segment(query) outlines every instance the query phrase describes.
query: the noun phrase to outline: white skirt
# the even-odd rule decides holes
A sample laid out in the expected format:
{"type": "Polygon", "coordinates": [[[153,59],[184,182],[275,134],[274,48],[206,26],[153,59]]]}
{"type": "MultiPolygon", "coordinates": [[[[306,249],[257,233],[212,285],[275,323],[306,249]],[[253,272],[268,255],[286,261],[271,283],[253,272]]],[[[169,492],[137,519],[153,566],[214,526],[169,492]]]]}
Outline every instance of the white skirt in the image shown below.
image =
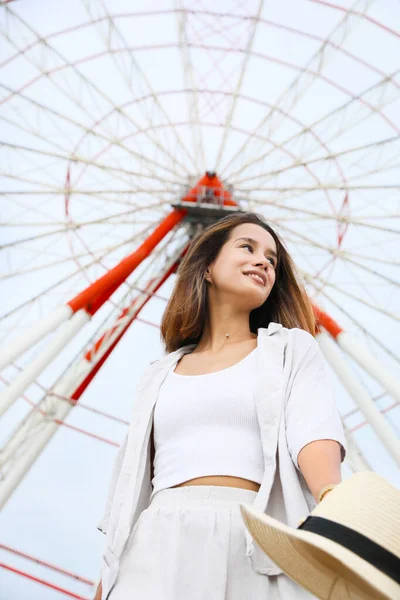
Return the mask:
{"type": "Polygon", "coordinates": [[[107,600],[192,600],[307,600],[315,598],[284,574],[269,577],[253,570],[246,555],[245,526],[238,502],[253,503],[257,493],[246,489],[221,486],[184,486],[161,490],[154,495],[148,508],[141,513],[133,529],[122,557],[117,580],[107,600]]]}

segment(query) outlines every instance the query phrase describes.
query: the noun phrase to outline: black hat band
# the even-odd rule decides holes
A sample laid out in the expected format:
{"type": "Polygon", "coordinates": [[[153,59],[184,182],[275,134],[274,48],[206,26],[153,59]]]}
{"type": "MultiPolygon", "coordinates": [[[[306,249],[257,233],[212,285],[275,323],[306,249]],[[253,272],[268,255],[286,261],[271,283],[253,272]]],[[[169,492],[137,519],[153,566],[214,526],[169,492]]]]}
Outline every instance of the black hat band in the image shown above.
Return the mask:
{"type": "Polygon", "coordinates": [[[321,517],[309,516],[296,530],[308,531],[322,536],[331,540],[351,551],[400,584],[400,559],[391,552],[381,546],[362,534],[354,530],[336,522],[321,517]]]}

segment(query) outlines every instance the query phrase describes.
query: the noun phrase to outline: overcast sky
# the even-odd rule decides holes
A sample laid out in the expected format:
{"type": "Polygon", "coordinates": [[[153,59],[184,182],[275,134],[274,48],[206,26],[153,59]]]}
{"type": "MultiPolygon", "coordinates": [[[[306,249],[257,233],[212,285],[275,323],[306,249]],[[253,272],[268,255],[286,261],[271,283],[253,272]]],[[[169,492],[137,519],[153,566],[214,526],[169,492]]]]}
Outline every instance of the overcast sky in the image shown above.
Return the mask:
{"type": "MultiPolygon", "coordinates": [[[[170,9],[199,9],[197,2],[154,2],[151,17],[147,2],[137,2],[134,9],[147,15],[128,14],[131,2],[69,2],[56,8],[51,0],[18,0],[0,8],[2,31],[0,56],[14,58],[3,63],[0,73],[4,102],[2,109],[3,166],[1,184],[6,193],[2,211],[2,244],[35,236],[32,241],[10,245],[1,256],[3,315],[38,295],[38,299],[1,320],[1,339],[4,345],[57,306],[66,302],[134,249],[170,209],[169,204],[183,189],[187,174],[195,178],[218,165],[247,207],[263,213],[280,232],[308,284],[310,296],[394,373],[398,373],[399,337],[398,237],[393,232],[398,225],[400,98],[399,35],[390,29],[400,22],[400,4],[394,0],[375,2],[337,2],[335,6],[360,12],[368,4],[368,19],[325,7],[323,2],[286,0],[276,3],[221,1],[217,8],[225,15],[260,15],[254,38],[251,20],[210,15],[217,4],[208,0],[201,3],[202,11],[186,18],[170,9]],[[66,214],[65,189],[68,165],[73,189],[66,214]],[[351,221],[339,249],[340,220],[346,216],[351,221]],[[74,232],[66,232],[67,221],[86,224],[74,232]],[[152,211],[143,208],[155,199],[165,202],[152,211]],[[37,32],[48,41],[52,51],[37,42],[37,32]],[[111,28],[107,12],[117,16],[111,28]],[[121,218],[120,212],[141,208],[121,218]],[[347,253],[348,261],[338,256],[339,250],[347,253]],[[311,133],[298,133],[309,124],[311,133]],[[346,205],[345,182],[350,189],[346,205]],[[325,37],[331,42],[320,50],[325,37]],[[10,98],[10,90],[20,90],[10,98]]],[[[92,580],[98,580],[104,537],[95,527],[102,516],[113,459],[127,426],[94,413],[91,407],[129,421],[133,408],[135,387],[146,366],[164,353],[158,327],[174,278],[162,287],[115,349],[66,421],[76,429],[61,426],[0,513],[0,543],[92,580]]],[[[30,409],[29,400],[36,403],[92,338],[96,341],[113,320],[113,307],[110,302],[61,353],[18,401],[0,419],[0,441],[4,444],[30,409]]],[[[0,569],[0,600],[54,600],[63,594],[5,569],[0,569]]],[[[0,562],[88,598],[92,597],[91,587],[0,548],[0,562]]],[[[353,435],[372,468],[400,488],[400,471],[368,425],[353,435]]],[[[382,410],[394,402],[351,358],[343,357],[382,410]]],[[[49,336],[3,373],[3,382],[11,379],[45,347],[49,336]]],[[[332,370],[339,408],[343,416],[355,406],[332,370]]],[[[386,414],[396,433],[400,428],[399,406],[386,414]]],[[[363,422],[358,412],[345,421],[350,428],[363,422]]],[[[171,252],[185,238],[168,238],[171,252]]]]}

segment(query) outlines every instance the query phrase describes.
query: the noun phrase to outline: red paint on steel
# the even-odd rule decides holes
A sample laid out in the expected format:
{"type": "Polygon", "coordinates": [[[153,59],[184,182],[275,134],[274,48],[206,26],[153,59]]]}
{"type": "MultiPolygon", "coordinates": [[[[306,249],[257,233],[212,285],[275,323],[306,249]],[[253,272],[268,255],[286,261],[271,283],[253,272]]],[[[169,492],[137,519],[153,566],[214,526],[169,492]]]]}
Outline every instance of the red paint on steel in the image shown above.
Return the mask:
{"type": "Polygon", "coordinates": [[[200,199],[207,198],[208,194],[211,197],[217,198],[221,200],[221,204],[227,206],[237,206],[237,203],[233,200],[231,195],[224,187],[221,181],[215,173],[207,172],[182,200],[183,201],[196,203],[200,199]]]}
{"type": "Polygon", "coordinates": [[[36,563],[60,573],[66,576],[81,582],[88,585],[94,585],[93,581],[89,579],[67,570],[45,561],[37,557],[17,549],[4,544],[0,544],[0,549],[1,549],[14,554],[22,557],[36,563]]]}
{"type": "MultiPolygon", "coordinates": [[[[138,250],[125,259],[116,267],[68,303],[74,311],[84,308],[91,314],[95,314],[100,307],[108,300],[113,293],[144,258],[148,256],[155,246],[188,212],[184,209],[175,209],[147,239],[138,250]]],[[[92,364],[91,370],[71,395],[69,400],[76,403],[135,319],[151,297],[178,268],[180,261],[176,261],[158,282],[152,291],[137,310],[133,311],[137,298],[133,301],[129,307],[125,308],[117,319],[115,325],[101,336],[83,358],[92,364]],[[126,318],[127,321],[115,339],[106,349],[100,359],[96,361],[96,355],[108,341],[118,327],[118,322],[126,318]],[[131,316],[127,318],[128,312],[132,312],[131,316]]],[[[208,172],[189,193],[183,200],[194,202],[202,198],[207,188],[209,198],[220,198],[223,205],[236,205],[229,192],[225,190],[219,178],[213,173],[208,172]],[[190,196],[190,200],[186,199],[190,196]]],[[[181,259],[187,253],[190,243],[183,250],[181,259]]],[[[150,287],[150,281],[143,293],[147,292],[150,287]]]]}
{"type": "Polygon", "coordinates": [[[311,0],[312,2],[320,4],[330,8],[344,12],[350,14],[355,15],[362,19],[366,20],[380,28],[394,35],[395,36],[400,37],[400,32],[389,27],[383,23],[374,18],[367,14],[362,12],[353,10],[324,0],[311,0]]]}
{"type": "Polygon", "coordinates": [[[62,593],[70,597],[74,598],[78,600],[90,600],[90,598],[79,595],[72,592],[64,588],[60,587],[45,580],[34,576],[28,573],[5,564],[5,563],[0,562],[0,567],[15,573],[50,588],[62,593]]]}
{"type": "Polygon", "coordinates": [[[124,259],[116,266],[66,304],[70,306],[74,313],[83,308],[91,315],[95,314],[100,307],[106,302],[114,291],[120,286],[142,261],[148,257],[160,241],[183,219],[186,214],[186,210],[180,210],[174,209],[161,223],[136,251],[124,259]]]}
{"type": "MultiPolygon", "coordinates": [[[[348,222],[340,222],[339,220],[338,229],[338,246],[340,246],[343,240],[345,234],[348,228],[349,224],[348,222]]],[[[345,197],[340,210],[339,213],[344,215],[348,212],[349,208],[349,199],[348,192],[346,192],[345,197]]]]}
{"type": "Polygon", "coordinates": [[[317,320],[317,332],[321,330],[319,326],[320,324],[332,337],[336,339],[343,330],[336,321],[326,313],[313,304],[313,309],[315,316],[317,320]]]}
{"type": "MultiPolygon", "coordinates": [[[[109,356],[140,312],[151,298],[151,292],[147,298],[137,311],[133,313],[131,317],[124,327],[122,328],[120,333],[98,361],[94,363],[90,372],[71,395],[71,400],[77,402],[82,394],[88,386],[109,356]]],[[[85,359],[89,361],[93,361],[93,358],[99,350],[102,345],[106,342],[106,338],[110,336],[114,332],[118,325],[115,326],[103,334],[94,345],[93,348],[86,353],[85,359]]],[[[176,269],[176,262],[165,274],[160,280],[154,290],[155,293],[176,269]]],[[[131,311],[137,299],[130,306],[124,309],[118,318],[117,323],[119,319],[123,319],[128,312],[131,311]]]]}
{"type": "MultiPolygon", "coordinates": [[[[83,308],[89,315],[94,315],[143,260],[147,258],[158,244],[187,214],[186,209],[175,209],[165,218],[136,251],[124,259],[112,269],[67,303],[74,313],[83,308]]],[[[237,206],[231,195],[224,187],[221,181],[215,173],[207,172],[182,200],[195,203],[199,200],[205,199],[215,203],[215,199],[220,200],[221,205],[230,206],[237,206]]]]}

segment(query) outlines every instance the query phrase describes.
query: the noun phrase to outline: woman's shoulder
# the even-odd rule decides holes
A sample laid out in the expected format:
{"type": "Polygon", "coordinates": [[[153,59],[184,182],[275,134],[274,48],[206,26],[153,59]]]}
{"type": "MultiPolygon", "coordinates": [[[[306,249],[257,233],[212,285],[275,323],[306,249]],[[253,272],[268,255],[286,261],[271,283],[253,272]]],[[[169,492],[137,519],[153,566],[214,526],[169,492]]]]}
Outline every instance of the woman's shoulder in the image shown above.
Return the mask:
{"type": "Polygon", "coordinates": [[[312,343],[312,341],[315,341],[315,337],[308,332],[308,331],[298,327],[294,327],[290,328],[284,326],[280,323],[275,322],[271,321],[267,327],[258,328],[258,334],[261,334],[262,337],[277,336],[287,339],[294,340],[299,343],[312,343]]]}
{"type": "Polygon", "coordinates": [[[319,344],[316,338],[306,330],[296,327],[290,328],[282,327],[280,331],[283,337],[287,355],[291,355],[295,361],[304,359],[305,356],[312,356],[319,357],[321,352],[319,344]]]}
{"type": "Polygon", "coordinates": [[[318,344],[314,336],[306,330],[296,327],[288,328],[280,324],[274,324],[270,324],[269,328],[264,331],[268,332],[271,326],[274,325],[272,332],[273,334],[277,333],[286,339],[291,343],[301,346],[309,346],[313,344],[318,344]]]}
{"type": "Polygon", "coordinates": [[[308,344],[317,343],[315,337],[309,332],[308,331],[301,328],[294,327],[287,330],[292,339],[301,344],[302,343],[308,344]]]}

